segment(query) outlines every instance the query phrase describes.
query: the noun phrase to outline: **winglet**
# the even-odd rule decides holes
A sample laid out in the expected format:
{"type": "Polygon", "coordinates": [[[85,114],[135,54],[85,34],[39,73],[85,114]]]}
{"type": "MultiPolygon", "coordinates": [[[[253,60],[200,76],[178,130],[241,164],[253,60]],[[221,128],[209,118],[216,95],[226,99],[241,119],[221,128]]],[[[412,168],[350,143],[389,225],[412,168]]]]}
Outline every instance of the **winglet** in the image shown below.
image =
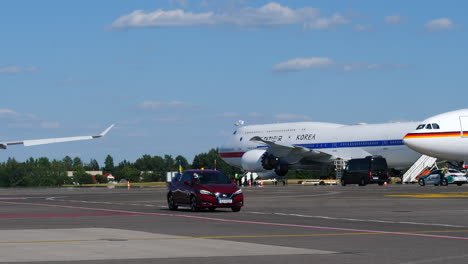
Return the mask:
{"type": "Polygon", "coordinates": [[[93,138],[95,138],[104,137],[114,126],[114,124],[113,124],[110,126],[97,136],[93,136],[93,138]]]}

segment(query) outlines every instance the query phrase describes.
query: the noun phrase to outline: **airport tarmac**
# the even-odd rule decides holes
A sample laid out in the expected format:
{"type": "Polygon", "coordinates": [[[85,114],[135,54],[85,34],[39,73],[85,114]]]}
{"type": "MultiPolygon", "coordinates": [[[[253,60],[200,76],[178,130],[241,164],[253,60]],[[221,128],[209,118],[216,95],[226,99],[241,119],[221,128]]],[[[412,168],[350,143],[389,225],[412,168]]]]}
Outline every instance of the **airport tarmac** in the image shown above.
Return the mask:
{"type": "Polygon", "coordinates": [[[0,262],[7,263],[17,262],[110,263],[274,263],[466,263],[468,258],[468,186],[451,186],[443,187],[410,185],[366,186],[303,186],[299,185],[279,186],[268,185],[263,187],[243,187],[246,205],[241,212],[235,213],[228,209],[194,212],[184,209],[169,211],[166,206],[165,187],[121,189],[93,188],[27,189],[0,189],[0,262]]]}

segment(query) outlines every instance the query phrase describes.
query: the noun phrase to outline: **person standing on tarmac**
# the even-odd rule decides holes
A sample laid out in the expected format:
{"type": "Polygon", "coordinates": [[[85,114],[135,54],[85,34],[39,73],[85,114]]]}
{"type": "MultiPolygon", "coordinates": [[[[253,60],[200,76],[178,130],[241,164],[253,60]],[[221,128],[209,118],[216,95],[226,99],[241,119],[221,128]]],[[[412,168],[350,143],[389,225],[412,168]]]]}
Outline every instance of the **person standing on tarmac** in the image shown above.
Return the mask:
{"type": "Polygon", "coordinates": [[[236,185],[240,186],[241,184],[240,178],[238,173],[235,173],[235,177],[236,185]]]}
{"type": "Polygon", "coordinates": [[[442,186],[444,181],[445,175],[448,171],[447,167],[445,167],[441,169],[440,174],[440,186],[442,186]]]}

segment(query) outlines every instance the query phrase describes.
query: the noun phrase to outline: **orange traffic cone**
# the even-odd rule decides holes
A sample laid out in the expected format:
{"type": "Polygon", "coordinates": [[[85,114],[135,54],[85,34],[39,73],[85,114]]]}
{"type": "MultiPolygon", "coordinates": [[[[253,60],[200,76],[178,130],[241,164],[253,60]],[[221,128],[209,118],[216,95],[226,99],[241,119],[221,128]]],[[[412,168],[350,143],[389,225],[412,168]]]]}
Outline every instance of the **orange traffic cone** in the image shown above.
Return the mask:
{"type": "Polygon", "coordinates": [[[127,189],[130,189],[131,188],[130,181],[128,181],[127,184],[127,189]]]}
{"type": "Polygon", "coordinates": [[[260,187],[263,187],[264,185],[263,180],[261,180],[260,183],[260,187]]]}
{"type": "Polygon", "coordinates": [[[387,182],[384,182],[384,186],[387,186],[387,182]]]}

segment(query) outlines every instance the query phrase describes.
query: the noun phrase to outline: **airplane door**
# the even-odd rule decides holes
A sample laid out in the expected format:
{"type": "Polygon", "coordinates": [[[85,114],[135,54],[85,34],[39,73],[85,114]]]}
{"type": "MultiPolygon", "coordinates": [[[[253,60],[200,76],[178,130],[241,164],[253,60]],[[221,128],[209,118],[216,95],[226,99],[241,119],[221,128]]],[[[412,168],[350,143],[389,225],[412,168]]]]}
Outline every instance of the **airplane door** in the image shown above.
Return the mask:
{"type": "Polygon", "coordinates": [[[464,138],[468,138],[468,116],[461,116],[459,117],[460,119],[461,133],[461,137],[464,138]]]}

